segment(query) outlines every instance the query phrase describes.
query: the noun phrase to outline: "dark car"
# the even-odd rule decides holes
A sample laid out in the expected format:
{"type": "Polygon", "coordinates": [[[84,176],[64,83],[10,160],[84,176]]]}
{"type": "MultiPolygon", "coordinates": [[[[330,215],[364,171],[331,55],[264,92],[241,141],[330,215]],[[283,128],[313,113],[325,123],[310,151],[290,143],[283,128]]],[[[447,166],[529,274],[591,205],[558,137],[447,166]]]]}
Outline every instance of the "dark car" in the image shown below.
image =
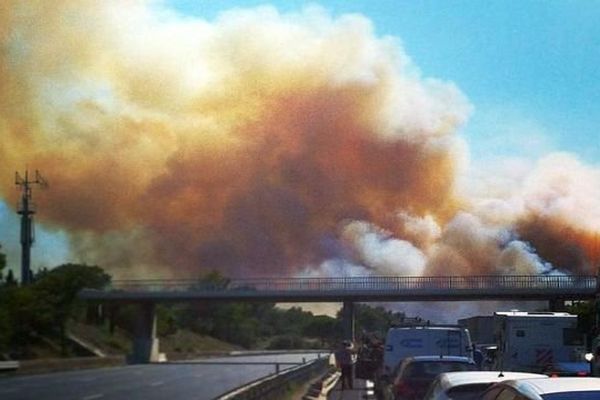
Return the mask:
{"type": "Polygon", "coordinates": [[[438,375],[445,372],[466,371],[473,371],[477,370],[476,365],[472,359],[466,357],[452,356],[417,356],[404,359],[398,367],[395,376],[392,391],[396,400],[413,400],[422,399],[426,393],[429,386],[438,375]]]}
{"type": "Polygon", "coordinates": [[[588,362],[582,361],[584,362],[556,362],[549,365],[544,369],[543,373],[553,377],[566,376],[582,377],[591,375],[591,368],[588,362]]]}

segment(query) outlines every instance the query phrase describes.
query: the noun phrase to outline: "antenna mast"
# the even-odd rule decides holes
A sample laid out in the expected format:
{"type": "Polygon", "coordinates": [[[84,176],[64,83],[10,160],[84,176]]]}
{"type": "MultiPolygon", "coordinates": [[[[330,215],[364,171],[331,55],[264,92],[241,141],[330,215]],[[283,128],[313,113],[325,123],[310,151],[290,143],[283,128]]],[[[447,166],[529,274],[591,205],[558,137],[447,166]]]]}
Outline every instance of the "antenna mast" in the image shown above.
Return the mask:
{"type": "Polygon", "coordinates": [[[21,244],[22,248],[21,267],[21,284],[26,285],[32,282],[32,275],[30,267],[31,259],[31,247],[35,240],[33,220],[33,216],[36,211],[35,205],[32,201],[32,185],[36,184],[43,188],[48,186],[47,182],[36,169],[34,179],[30,180],[27,169],[23,178],[17,171],[15,174],[15,184],[20,187],[21,193],[21,198],[17,207],[17,212],[21,217],[21,244]]]}

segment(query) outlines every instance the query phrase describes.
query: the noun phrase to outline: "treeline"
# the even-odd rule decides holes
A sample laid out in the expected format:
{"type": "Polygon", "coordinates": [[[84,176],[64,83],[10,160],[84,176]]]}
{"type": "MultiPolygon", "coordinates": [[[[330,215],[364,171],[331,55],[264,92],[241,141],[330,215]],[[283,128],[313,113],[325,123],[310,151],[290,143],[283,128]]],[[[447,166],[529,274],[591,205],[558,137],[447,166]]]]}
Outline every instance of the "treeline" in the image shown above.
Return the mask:
{"type": "Polygon", "coordinates": [[[25,286],[19,286],[10,275],[1,280],[0,289],[0,354],[7,358],[28,358],[32,356],[32,347],[52,339],[59,343],[62,353],[66,355],[67,351],[66,340],[66,328],[69,321],[73,319],[82,319],[85,314],[86,308],[85,304],[77,299],[77,294],[82,287],[100,288],[110,281],[110,276],[98,267],[72,264],[65,264],[50,270],[43,270],[35,275],[32,284],[25,286]]]}
{"type": "MultiPolygon", "coordinates": [[[[137,309],[134,305],[103,306],[87,303],[77,298],[77,293],[83,288],[101,288],[111,282],[111,277],[99,267],[75,264],[66,264],[36,273],[31,284],[27,286],[19,286],[11,273],[4,273],[7,258],[0,252],[0,358],[29,358],[37,356],[32,349],[49,341],[59,343],[62,355],[71,356],[66,338],[68,325],[71,321],[92,323],[109,332],[119,329],[132,333],[137,309]]],[[[274,303],[250,303],[191,302],[178,304],[162,305],[157,306],[159,336],[165,336],[181,330],[187,330],[212,337],[250,349],[330,348],[341,340],[343,332],[340,315],[335,316],[315,315],[298,307],[286,309],[276,307],[274,303]]],[[[355,308],[357,332],[370,332],[383,337],[391,323],[403,319],[403,314],[358,304],[355,308]]],[[[200,284],[226,284],[227,278],[214,271],[201,278],[200,284]]]]}
{"type": "MultiPolygon", "coordinates": [[[[75,264],[64,264],[49,270],[42,270],[34,275],[32,284],[23,287],[18,285],[11,272],[5,274],[6,256],[0,251],[0,358],[12,358],[19,359],[36,357],[35,348],[51,342],[58,343],[61,355],[73,356],[65,339],[70,322],[82,322],[96,325],[100,329],[112,333],[117,329],[132,333],[137,309],[134,305],[103,305],[87,303],[77,298],[77,293],[83,288],[101,288],[111,282],[111,276],[99,267],[75,264]]],[[[278,349],[331,348],[341,341],[343,329],[340,312],[335,316],[315,315],[298,307],[283,309],[272,303],[256,303],[189,302],[157,306],[159,336],[163,337],[184,330],[206,335],[249,349],[278,349]]],[[[358,338],[365,333],[383,338],[391,325],[405,320],[404,314],[362,304],[355,304],[356,334],[358,338]]],[[[567,310],[579,316],[579,331],[586,333],[593,331],[596,324],[594,302],[582,302],[571,305],[567,310]]],[[[201,278],[198,284],[222,286],[227,284],[228,279],[216,272],[211,272],[201,278]]]]}

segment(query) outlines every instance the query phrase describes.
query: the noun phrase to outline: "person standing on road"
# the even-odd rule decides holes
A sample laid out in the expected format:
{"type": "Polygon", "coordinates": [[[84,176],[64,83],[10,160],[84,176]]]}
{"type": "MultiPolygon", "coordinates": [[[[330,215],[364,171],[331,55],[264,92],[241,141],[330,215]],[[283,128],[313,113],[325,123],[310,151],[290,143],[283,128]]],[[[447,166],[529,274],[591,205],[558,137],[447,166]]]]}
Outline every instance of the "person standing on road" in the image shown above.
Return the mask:
{"type": "Polygon", "coordinates": [[[591,375],[595,377],[600,377],[600,345],[595,348],[594,354],[593,352],[592,366],[591,375]]]}
{"type": "Polygon", "coordinates": [[[337,367],[341,369],[342,390],[347,389],[353,389],[353,367],[355,359],[352,343],[346,340],[341,343],[342,344],[341,348],[335,352],[336,363],[337,367]]]}

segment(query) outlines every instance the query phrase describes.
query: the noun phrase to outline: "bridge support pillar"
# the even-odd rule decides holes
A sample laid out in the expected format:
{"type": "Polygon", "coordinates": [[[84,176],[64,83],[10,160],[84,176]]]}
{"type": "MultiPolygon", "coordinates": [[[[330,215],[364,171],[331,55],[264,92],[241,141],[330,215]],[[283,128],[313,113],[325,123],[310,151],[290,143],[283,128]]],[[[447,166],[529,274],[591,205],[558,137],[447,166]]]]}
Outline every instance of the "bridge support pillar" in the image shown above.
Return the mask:
{"type": "Polygon", "coordinates": [[[138,311],[134,323],[134,334],[132,346],[132,352],[128,357],[128,363],[133,364],[137,364],[155,362],[159,362],[159,341],[156,335],[156,331],[157,321],[154,303],[149,302],[147,303],[142,303],[138,305],[138,311]]]}
{"type": "Polygon", "coordinates": [[[355,324],[354,303],[350,301],[344,301],[342,311],[343,338],[345,340],[349,340],[353,342],[355,337],[355,324]]]}

